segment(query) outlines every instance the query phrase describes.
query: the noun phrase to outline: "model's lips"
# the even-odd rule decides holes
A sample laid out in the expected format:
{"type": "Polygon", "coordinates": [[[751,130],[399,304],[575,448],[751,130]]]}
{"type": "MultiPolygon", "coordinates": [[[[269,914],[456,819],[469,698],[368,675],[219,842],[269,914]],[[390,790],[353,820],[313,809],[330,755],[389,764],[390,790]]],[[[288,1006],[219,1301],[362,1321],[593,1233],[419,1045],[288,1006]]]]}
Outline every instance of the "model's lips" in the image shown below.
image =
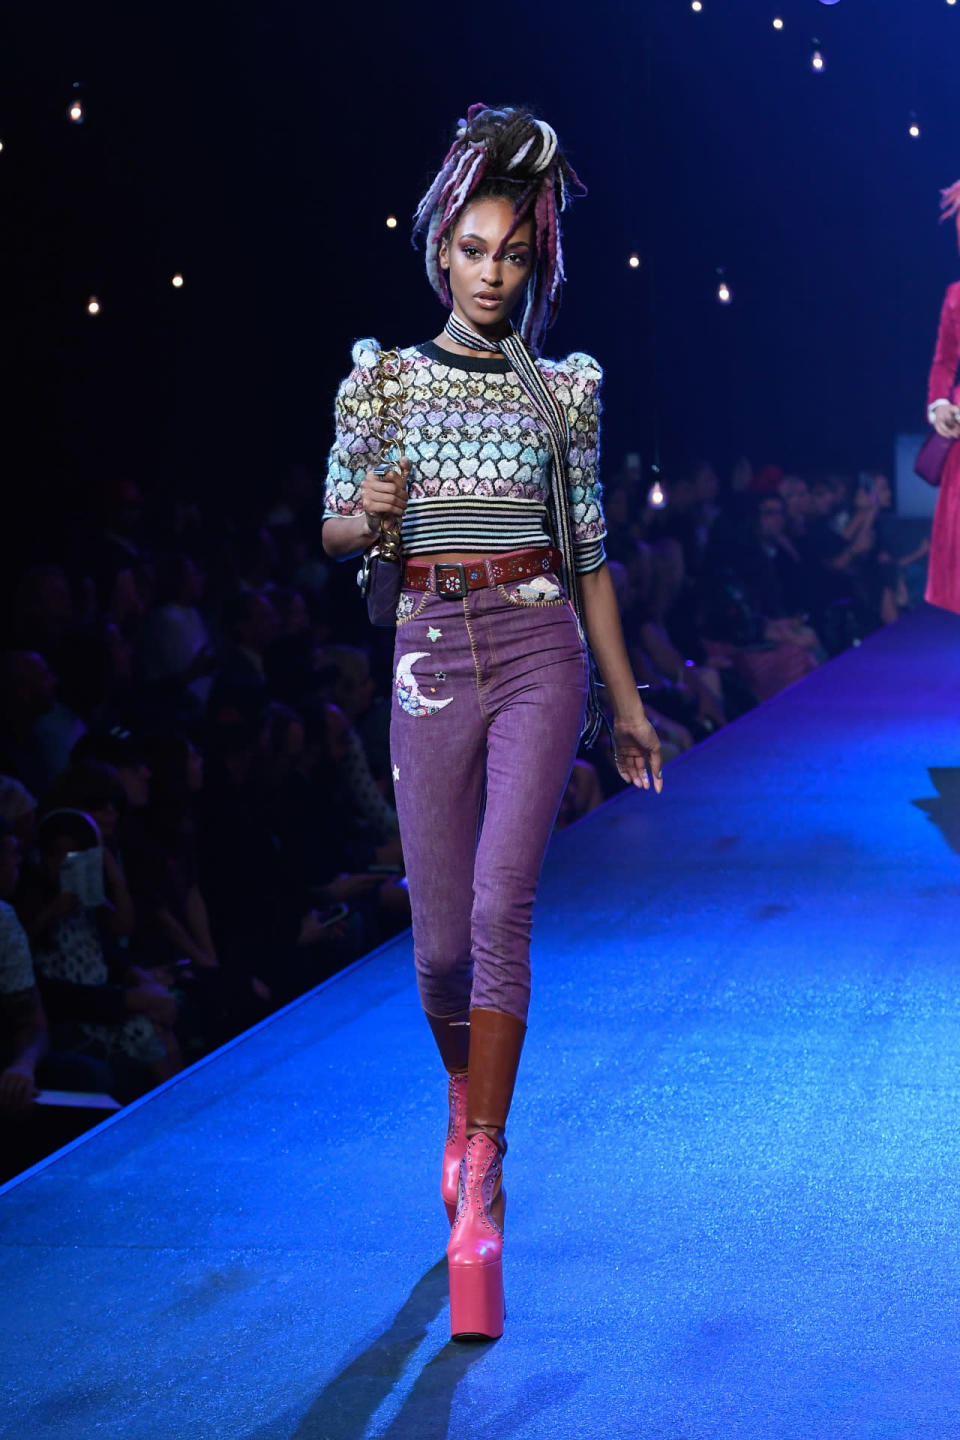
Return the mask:
{"type": "Polygon", "coordinates": [[[477,303],[487,306],[498,305],[502,302],[500,296],[488,293],[479,293],[474,297],[477,303]]]}

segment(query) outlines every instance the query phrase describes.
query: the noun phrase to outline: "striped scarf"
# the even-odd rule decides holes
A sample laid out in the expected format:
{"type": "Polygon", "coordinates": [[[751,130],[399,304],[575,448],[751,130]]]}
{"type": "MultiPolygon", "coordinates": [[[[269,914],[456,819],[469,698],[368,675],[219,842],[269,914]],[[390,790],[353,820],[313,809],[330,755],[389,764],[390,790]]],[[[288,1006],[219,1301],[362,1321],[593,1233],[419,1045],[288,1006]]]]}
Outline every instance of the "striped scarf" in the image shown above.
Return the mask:
{"type": "Polygon", "coordinates": [[[547,385],[530,350],[519,334],[513,330],[500,342],[490,341],[467,326],[451,313],[445,325],[445,333],[458,344],[467,348],[484,350],[503,355],[509,362],[521,386],[547,430],[552,458],[551,475],[551,515],[554,543],[561,555],[563,584],[576,616],[588,650],[589,687],[584,727],[581,738],[588,747],[594,744],[605,722],[605,717],[599,699],[596,666],[586,638],[581,590],[574,562],[573,532],[567,478],[567,460],[570,443],[569,425],[565,411],[547,385]]]}

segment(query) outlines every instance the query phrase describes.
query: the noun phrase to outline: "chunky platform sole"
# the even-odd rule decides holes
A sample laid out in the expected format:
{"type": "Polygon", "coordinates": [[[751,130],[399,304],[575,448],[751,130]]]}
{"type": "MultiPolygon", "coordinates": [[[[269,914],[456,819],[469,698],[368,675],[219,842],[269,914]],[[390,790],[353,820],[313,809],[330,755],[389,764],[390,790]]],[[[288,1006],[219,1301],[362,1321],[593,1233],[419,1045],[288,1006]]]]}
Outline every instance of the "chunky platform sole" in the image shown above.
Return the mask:
{"type": "Polygon", "coordinates": [[[451,1338],[458,1340],[481,1339],[496,1339],[503,1335],[505,1315],[502,1262],[498,1259],[486,1265],[473,1264],[458,1266],[451,1263],[449,1269],[451,1320],[451,1338]]]}

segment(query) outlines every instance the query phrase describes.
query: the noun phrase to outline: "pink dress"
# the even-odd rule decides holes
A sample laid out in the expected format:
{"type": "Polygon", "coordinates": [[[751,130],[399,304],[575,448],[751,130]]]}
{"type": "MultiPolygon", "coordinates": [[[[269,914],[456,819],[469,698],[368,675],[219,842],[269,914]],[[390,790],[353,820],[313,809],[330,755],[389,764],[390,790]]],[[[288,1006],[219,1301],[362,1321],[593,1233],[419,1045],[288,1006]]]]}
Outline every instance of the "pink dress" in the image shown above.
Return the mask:
{"type": "MultiPolygon", "coordinates": [[[[930,603],[960,614],[960,440],[952,446],[945,464],[932,528],[926,600],[930,603]]],[[[956,383],[960,352],[960,282],[948,286],[942,310],[936,347],[928,388],[928,404],[937,399],[950,398],[957,404],[960,388],[956,383]]]]}

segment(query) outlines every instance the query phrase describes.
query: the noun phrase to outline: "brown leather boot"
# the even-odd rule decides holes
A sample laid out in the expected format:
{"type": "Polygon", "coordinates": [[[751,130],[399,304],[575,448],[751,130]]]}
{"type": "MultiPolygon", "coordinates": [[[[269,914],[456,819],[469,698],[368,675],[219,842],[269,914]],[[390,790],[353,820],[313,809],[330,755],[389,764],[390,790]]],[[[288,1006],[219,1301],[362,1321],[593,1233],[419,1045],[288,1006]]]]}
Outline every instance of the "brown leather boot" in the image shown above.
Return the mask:
{"type": "MultiPolygon", "coordinates": [[[[526,1030],[526,1024],[512,1014],[474,1007],[471,1011],[471,1051],[468,1075],[465,1134],[467,1143],[477,1134],[484,1133],[496,1146],[502,1159],[507,1150],[505,1130],[526,1030]]],[[[502,1229],[506,1196],[498,1182],[493,1195],[490,1208],[492,1217],[502,1229]]]]}
{"type": "Polygon", "coordinates": [[[424,1012],[434,1037],[443,1063],[449,1075],[466,1073],[468,1066],[470,1039],[470,1013],[469,1008],[449,1015],[439,1016],[424,1012]]]}
{"type": "Polygon", "coordinates": [[[505,1128],[512,1099],[517,1071],[526,1031],[525,1023],[513,1015],[488,1009],[475,1008],[470,1010],[470,1046],[467,1106],[467,1138],[484,1131],[504,1155],[506,1151],[505,1128]]]}

